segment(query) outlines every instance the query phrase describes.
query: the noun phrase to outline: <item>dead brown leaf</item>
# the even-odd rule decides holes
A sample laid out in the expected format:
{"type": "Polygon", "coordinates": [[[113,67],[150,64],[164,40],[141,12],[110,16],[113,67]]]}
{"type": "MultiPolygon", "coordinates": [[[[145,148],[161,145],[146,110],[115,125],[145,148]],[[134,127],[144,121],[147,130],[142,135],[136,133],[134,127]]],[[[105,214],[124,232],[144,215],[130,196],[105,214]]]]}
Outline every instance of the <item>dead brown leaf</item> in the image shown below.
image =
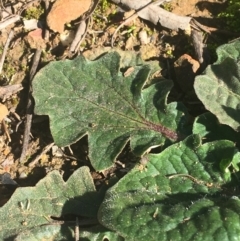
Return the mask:
{"type": "Polygon", "coordinates": [[[20,84],[14,84],[16,85],[0,86],[0,100],[1,98],[3,102],[12,95],[23,89],[22,85],[20,84]]]}
{"type": "Polygon", "coordinates": [[[64,24],[76,19],[88,11],[92,4],[92,0],[58,0],[53,4],[52,8],[47,17],[47,23],[50,29],[51,29],[56,32],[62,33],[64,30],[64,24]]]}
{"type": "Polygon", "coordinates": [[[196,73],[200,66],[199,62],[187,54],[183,54],[177,61],[175,61],[174,65],[175,67],[180,66],[184,67],[189,65],[190,66],[191,66],[193,73],[196,73]]]}
{"type": "Polygon", "coordinates": [[[8,111],[7,107],[3,104],[0,103],[0,122],[7,116],[9,112],[8,111]]]}

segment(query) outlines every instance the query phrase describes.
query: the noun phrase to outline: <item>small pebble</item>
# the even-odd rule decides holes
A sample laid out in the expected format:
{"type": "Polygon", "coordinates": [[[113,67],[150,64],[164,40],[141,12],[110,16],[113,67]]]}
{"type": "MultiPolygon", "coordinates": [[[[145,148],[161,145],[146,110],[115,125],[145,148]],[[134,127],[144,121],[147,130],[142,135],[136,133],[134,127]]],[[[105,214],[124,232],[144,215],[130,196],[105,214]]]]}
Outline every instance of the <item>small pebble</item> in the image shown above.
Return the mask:
{"type": "Polygon", "coordinates": [[[147,165],[148,161],[149,161],[147,157],[143,156],[140,161],[141,164],[145,166],[147,165]]]}
{"type": "Polygon", "coordinates": [[[145,30],[141,30],[138,35],[141,45],[145,45],[149,43],[150,41],[149,37],[148,36],[146,31],[145,30]]]}
{"type": "Polygon", "coordinates": [[[19,179],[25,179],[27,176],[28,175],[24,172],[21,172],[19,176],[19,179]]]}

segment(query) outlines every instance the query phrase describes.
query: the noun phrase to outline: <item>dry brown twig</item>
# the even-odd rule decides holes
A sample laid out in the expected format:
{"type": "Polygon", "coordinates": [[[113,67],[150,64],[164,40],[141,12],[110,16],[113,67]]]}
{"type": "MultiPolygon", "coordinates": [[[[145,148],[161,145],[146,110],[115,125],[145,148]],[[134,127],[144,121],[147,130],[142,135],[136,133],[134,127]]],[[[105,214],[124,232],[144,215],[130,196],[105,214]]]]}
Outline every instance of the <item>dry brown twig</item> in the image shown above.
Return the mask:
{"type": "Polygon", "coordinates": [[[0,0],[1,8],[2,8],[2,12],[4,12],[8,14],[8,15],[12,15],[11,14],[4,6],[2,0],[0,0]]]}
{"type": "Polygon", "coordinates": [[[89,10],[81,17],[81,21],[79,24],[76,34],[72,43],[69,51],[73,53],[77,51],[80,45],[84,39],[88,30],[90,22],[89,19],[96,8],[100,0],[95,0],[89,10]]]}
{"type": "Polygon", "coordinates": [[[9,98],[11,96],[15,94],[24,88],[22,86],[21,84],[13,84],[15,85],[0,86],[0,99],[2,99],[2,102],[6,102],[4,101],[9,98]]]}
{"type": "MultiPolygon", "coordinates": [[[[4,62],[6,57],[7,51],[9,47],[11,41],[14,35],[14,34],[13,30],[11,30],[8,36],[8,38],[4,47],[2,55],[0,61],[0,74],[1,74],[3,67],[4,62]]],[[[4,87],[0,87],[0,99],[1,97],[3,102],[12,94],[13,94],[16,89],[15,87],[17,87],[18,92],[21,88],[19,85],[15,85],[15,86],[11,88],[7,87],[9,88],[4,87]]],[[[9,134],[8,129],[4,120],[2,120],[2,124],[5,132],[9,141],[10,142],[11,142],[11,138],[9,134]]]]}
{"type": "Polygon", "coordinates": [[[9,134],[7,126],[4,119],[2,121],[2,125],[5,133],[7,137],[9,142],[11,142],[11,138],[9,134]]]}
{"type": "Polygon", "coordinates": [[[53,147],[54,143],[54,142],[46,146],[38,156],[32,161],[28,164],[28,167],[32,167],[36,165],[36,164],[41,158],[44,154],[45,154],[53,147]]]}
{"type": "Polygon", "coordinates": [[[9,17],[8,18],[3,20],[3,21],[0,22],[0,30],[4,29],[10,25],[20,20],[21,18],[21,16],[19,15],[13,15],[9,17]]]}
{"type": "Polygon", "coordinates": [[[151,6],[158,5],[159,5],[166,1],[167,0],[156,0],[158,1],[153,1],[148,3],[144,6],[139,9],[129,17],[120,24],[117,28],[112,36],[111,43],[111,47],[114,47],[114,43],[117,32],[124,26],[130,22],[136,19],[139,15],[140,14],[145,10],[147,10],[145,9],[151,6]]]}
{"type": "Polygon", "coordinates": [[[19,5],[19,11],[18,9],[17,14],[13,14],[8,11],[7,10],[1,3],[3,10],[2,9],[1,13],[5,12],[6,13],[7,11],[7,17],[3,18],[3,19],[0,23],[0,30],[4,29],[10,25],[18,21],[22,18],[21,15],[22,13],[27,7],[35,2],[39,1],[41,0],[34,0],[26,2],[26,4],[19,2],[16,3],[19,5]]]}
{"type": "MultiPolygon", "coordinates": [[[[49,38],[49,31],[46,27],[44,30],[44,38],[47,42],[49,38]]],[[[45,1],[45,6],[46,16],[48,14],[49,10],[49,0],[45,0],[44,3],[45,1]]]]}
{"type": "Polygon", "coordinates": [[[9,34],[8,38],[4,47],[0,62],[0,75],[2,71],[2,70],[6,55],[8,49],[11,41],[13,37],[14,33],[12,29],[9,34]]]}
{"type": "Polygon", "coordinates": [[[32,92],[32,88],[31,86],[33,78],[35,74],[40,60],[41,54],[42,51],[39,49],[37,49],[34,55],[32,67],[30,71],[29,83],[29,87],[28,100],[26,113],[25,126],[23,140],[22,152],[20,158],[20,163],[22,163],[25,161],[30,137],[30,132],[32,120],[33,106],[33,102],[31,94],[32,92]]]}
{"type": "Polygon", "coordinates": [[[72,42],[70,48],[70,52],[75,52],[78,48],[78,47],[84,39],[85,36],[87,31],[86,31],[88,27],[89,23],[89,21],[87,20],[85,21],[81,21],[79,25],[73,41],[72,42]],[[86,23],[87,21],[87,25],[86,23]]]}

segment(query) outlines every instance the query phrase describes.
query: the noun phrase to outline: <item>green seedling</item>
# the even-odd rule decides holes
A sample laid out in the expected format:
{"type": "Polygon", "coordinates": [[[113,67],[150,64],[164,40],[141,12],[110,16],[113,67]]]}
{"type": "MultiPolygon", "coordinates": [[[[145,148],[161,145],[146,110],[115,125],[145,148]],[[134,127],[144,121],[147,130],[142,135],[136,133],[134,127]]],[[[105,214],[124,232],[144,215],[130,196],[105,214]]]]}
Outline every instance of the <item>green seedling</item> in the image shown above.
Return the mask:
{"type": "Polygon", "coordinates": [[[219,18],[223,18],[227,24],[229,30],[236,32],[240,32],[240,0],[230,0],[228,4],[228,6],[225,11],[221,12],[218,16],[219,18]]]}
{"type": "Polygon", "coordinates": [[[24,16],[24,18],[29,19],[40,19],[41,15],[44,13],[44,9],[40,6],[38,7],[31,7],[27,9],[26,10],[24,16]]]}

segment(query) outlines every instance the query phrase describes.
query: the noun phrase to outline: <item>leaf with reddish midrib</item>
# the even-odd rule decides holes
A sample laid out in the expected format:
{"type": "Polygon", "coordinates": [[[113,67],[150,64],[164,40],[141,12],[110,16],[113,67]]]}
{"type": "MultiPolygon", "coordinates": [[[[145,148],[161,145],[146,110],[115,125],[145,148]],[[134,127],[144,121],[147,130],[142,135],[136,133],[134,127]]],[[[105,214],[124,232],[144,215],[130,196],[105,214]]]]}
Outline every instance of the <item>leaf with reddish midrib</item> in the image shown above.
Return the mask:
{"type": "Polygon", "coordinates": [[[135,66],[133,72],[125,78],[120,70],[120,55],[113,51],[94,61],[89,61],[81,56],[73,60],[66,60],[51,63],[38,72],[33,81],[33,93],[35,100],[35,113],[40,114],[49,115],[50,119],[50,127],[55,143],[60,146],[65,146],[75,142],[85,135],[88,135],[89,149],[89,157],[95,169],[102,170],[111,166],[116,158],[129,140],[133,152],[138,155],[143,155],[146,151],[155,146],[163,145],[167,139],[176,141],[184,137],[186,130],[185,124],[187,119],[184,113],[184,108],[181,104],[174,102],[167,105],[166,98],[172,86],[171,80],[163,80],[144,89],[144,86],[148,80],[151,70],[151,65],[146,64],[135,66]]]}

